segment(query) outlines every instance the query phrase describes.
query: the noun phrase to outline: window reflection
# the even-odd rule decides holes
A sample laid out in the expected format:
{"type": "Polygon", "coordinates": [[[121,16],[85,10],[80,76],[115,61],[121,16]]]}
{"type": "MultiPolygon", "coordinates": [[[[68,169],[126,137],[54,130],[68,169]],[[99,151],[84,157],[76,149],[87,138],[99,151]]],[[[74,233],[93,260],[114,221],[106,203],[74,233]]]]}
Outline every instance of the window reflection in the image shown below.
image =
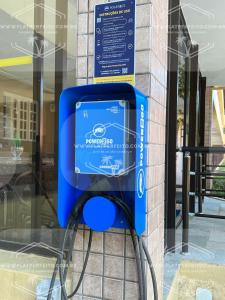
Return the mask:
{"type": "MultiPolygon", "coordinates": [[[[55,73],[55,54],[43,56],[45,68],[43,76],[43,111],[39,111],[39,98],[34,101],[33,96],[35,85],[35,78],[33,78],[33,50],[35,45],[33,28],[34,22],[34,10],[25,16],[11,18],[15,13],[23,8],[20,2],[15,2],[15,8],[9,7],[5,0],[0,5],[0,25],[8,25],[8,29],[0,26],[0,40],[1,44],[0,59],[19,57],[23,56],[30,57],[29,63],[0,68],[0,240],[4,240],[16,242],[28,242],[33,241],[31,228],[39,228],[57,226],[55,215],[56,199],[56,176],[54,167],[55,112],[54,107],[55,99],[54,95],[55,85],[54,79],[55,73]],[[42,130],[43,143],[40,156],[38,144],[40,139],[40,126],[42,130]],[[41,175],[36,173],[36,167],[40,163],[41,175]],[[43,113],[42,124],[39,123],[41,113],[43,113]],[[24,23],[27,25],[24,30],[24,23]]],[[[46,34],[49,44],[54,50],[55,44],[54,38],[55,32],[53,31],[52,35],[46,34]]],[[[55,16],[50,17],[45,15],[48,25],[55,26],[55,16]]]]}

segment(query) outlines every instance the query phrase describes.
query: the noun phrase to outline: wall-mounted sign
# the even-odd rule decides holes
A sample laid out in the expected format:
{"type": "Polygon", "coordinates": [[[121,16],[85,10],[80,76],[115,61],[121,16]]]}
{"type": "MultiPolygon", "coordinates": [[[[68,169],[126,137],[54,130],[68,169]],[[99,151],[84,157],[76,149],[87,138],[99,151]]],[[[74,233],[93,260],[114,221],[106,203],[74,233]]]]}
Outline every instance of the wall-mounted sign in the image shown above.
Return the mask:
{"type": "Polygon", "coordinates": [[[104,4],[96,5],[95,10],[95,38],[94,81],[95,83],[118,82],[127,82],[133,85],[135,84],[135,11],[136,9],[135,0],[127,0],[125,1],[121,1],[104,4]]]}

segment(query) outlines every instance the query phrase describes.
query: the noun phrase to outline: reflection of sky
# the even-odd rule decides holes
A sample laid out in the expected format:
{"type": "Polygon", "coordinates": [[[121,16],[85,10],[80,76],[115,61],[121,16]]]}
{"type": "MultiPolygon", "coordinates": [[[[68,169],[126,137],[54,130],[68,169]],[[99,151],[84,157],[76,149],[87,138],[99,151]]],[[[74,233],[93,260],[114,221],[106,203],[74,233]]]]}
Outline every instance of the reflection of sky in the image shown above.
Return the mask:
{"type": "Polygon", "coordinates": [[[19,51],[13,48],[12,45],[17,43],[25,47],[30,51],[31,50],[32,52],[32,45],[28,43],[29,39],[33,36],[33,32],[32,30],[27,28],[23,30],[23,24],[16,19],[10,16],[5,12],[2,10],[0,10],[0,43],[1,47],[0,56],[1,60],[3,58],[13,57],[17,56],[22,55],[19,51]]]}
{"type": "Polygon", "coordinates": [[[203,76],[207,76],[207,83],[209,86],[214,85],[220,85],[225,86],[225,37],[225,22],[224,15],[225,3],[224,1],[198,0],[181,0],[181,6],[183,9],[184,16],[191,36],[192,42],[199,45],[199,56],[200,66],[203,76]]]}
{"type": "MultiPolygon", "coordinates": [[[[15,18],[12,17],[2,10],[0,8],[0,59],[9,58],[20,56],[29,55],[33,55],[33,49],[35,42],[33,38],[33,30],[29,28],[15,18]]],[[[51,54],[47,56],[45,54],[44,65],[44,72],[45,88],[53,89],[54,87],[55,58],[54,52],[55,48],[54,44],[48,40],[44,40],[45,53],[50,52],[51,54]]],[[[12,75],[14,77],[18,80],[25,82],[31,85],[33,84],[32,77],[33,69],[33,65],[20,65],[22,66],[9,67],[0,70],[0,74],[4,76],[8,76],[12,75]],[[20,74],[18,77],[18,73],[20,74]]],[[[75,69],[74,57],[70,56],[68,58],[68,67],[69,71],[73,71],[75,75],[74,67],[75,69]]],[[[70,72],[69,75],[70,78],[70,72]]],[[[74,82],[74,76],[73,79],[74,82]]]]}

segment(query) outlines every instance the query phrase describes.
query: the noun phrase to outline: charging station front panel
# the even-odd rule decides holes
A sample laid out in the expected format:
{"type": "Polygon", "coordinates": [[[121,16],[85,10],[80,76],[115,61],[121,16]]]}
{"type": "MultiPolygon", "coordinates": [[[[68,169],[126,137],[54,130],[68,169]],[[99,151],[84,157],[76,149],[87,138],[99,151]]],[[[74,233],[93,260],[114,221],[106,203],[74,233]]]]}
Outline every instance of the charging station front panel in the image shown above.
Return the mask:
{"type": "Polygon", "coordinates": [[[75,173],[84,174],[120,175],[126,170],[128,157],[127,158],[126,145],[126,135],[127,131],[124,129],[128,128],[128,116],[127,112],[128,106],[128,102],[123,100],[111,100],[113,101],[76,102],[75,145],[75,173]]]}
{"type": "MultiPolygon", "coordinates": [[[[124,83],[113,83],[111,84],[102,84],[74,87],[64,90],[60,98],[59,121],[59,168],[58,191],[58,218],[61,226],[66,228],[70,216],[78,200],[86,191],[90,190],[101,193],[118,197],[128,205],[133,213],[136,232],[140,235],[144,232],[146,224],[146,188],[147,134],[148,102],[146,97],[131,85],[124,83]]],[[[96,196],[92,203],[86,208],[85,213],[86,218],[97,217],[86,223],[85,218],[81,222],[91,226],[95,224],[95,228],[106,228],[102,225],[100,214],[106,215],[105,208],[103,210],[99,207],[100,203],[110,211],[114,220],[111,227],[118,228],[128,228],[124,213],[120,209],[113,210],[103,198],[96,196]]]]}

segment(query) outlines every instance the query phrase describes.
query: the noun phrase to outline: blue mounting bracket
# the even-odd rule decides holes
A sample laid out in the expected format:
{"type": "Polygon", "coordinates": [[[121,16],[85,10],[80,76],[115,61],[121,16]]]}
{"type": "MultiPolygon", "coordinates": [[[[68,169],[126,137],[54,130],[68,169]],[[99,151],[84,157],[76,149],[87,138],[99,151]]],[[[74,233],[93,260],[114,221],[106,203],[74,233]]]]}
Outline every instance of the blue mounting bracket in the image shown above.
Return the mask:
{"type": "MultiPolygon", "coordinates": [[[[61,93],[59,108],[59,153],[58,176],[58,219],[61,226],[66,228],[70,216],[80,196],[93,186],[97,187],[97,192],[102,192],[119,197],[128,204],[134,215],[136,232],[140,235],[144,232],[146,224],[146,176],[147,154],[147,132],[148,104],[147,97],[132,86],[126,83],[113,83],[111,84],[102,84],[81,86],[68,88],[61,93]],[[100,184],[105,180],[108,185],[100,184]]],[[[109,227],[120,228],[127,228],[126,220],[122,211],[108,200],[99,195],[88,201],[83,210],[82,222],[97,231],[106,231],[109,227]]]]}

